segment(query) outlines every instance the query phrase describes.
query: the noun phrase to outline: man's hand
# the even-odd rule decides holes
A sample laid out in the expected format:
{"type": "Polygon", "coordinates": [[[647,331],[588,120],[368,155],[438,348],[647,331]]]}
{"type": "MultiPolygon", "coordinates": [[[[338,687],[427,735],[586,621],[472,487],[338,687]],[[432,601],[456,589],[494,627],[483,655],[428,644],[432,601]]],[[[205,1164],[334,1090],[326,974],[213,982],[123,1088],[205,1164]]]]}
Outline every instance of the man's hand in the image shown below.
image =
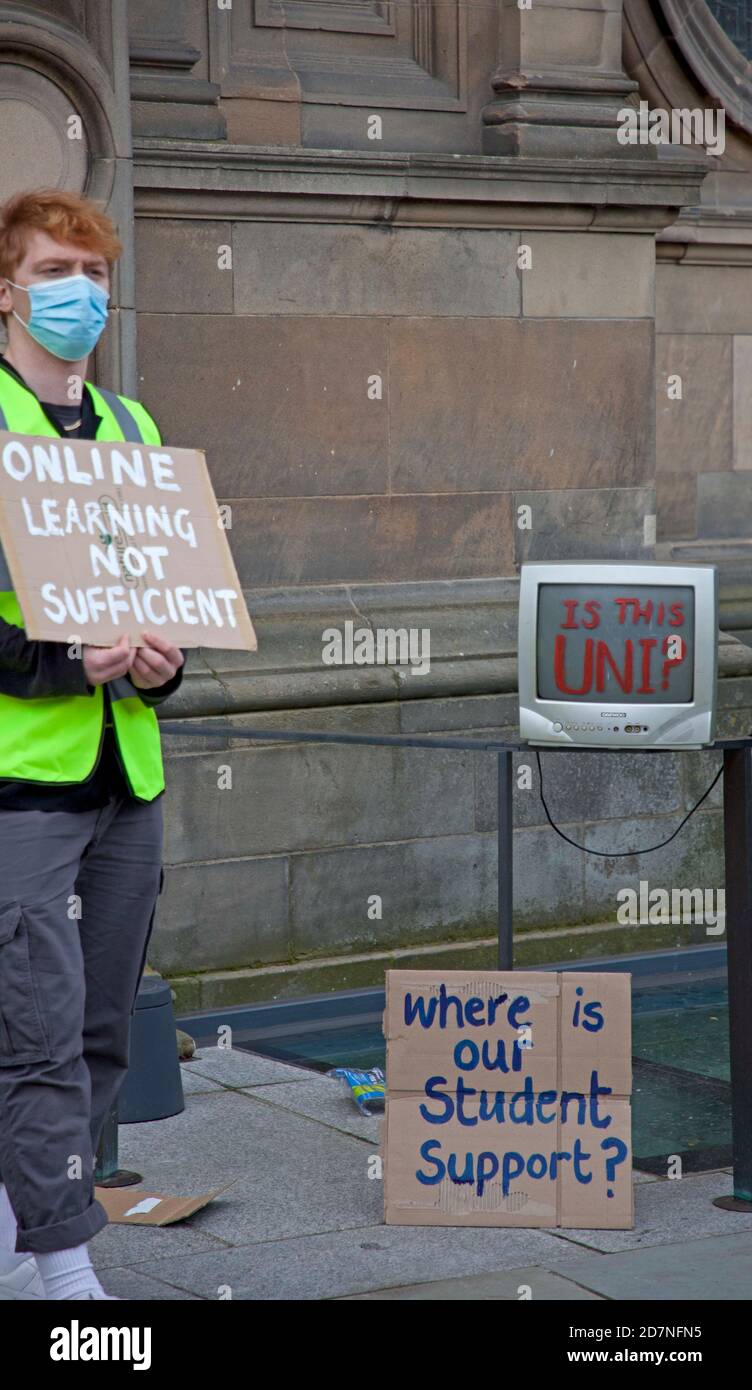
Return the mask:
{"type": "Polygon", "coordinates": [[[83,663],[87,681],[91,685],[96,686],[126,674],[133,666],[138,648],[129,645],[128,635],[124,633],[115,646],[103,647],[91,645],[83,645],[83,663]]]}
{"type": "Polygon", "coordinates": [[[146,645],[137,647],[130,671],[130,679],[137,688],[148,689],[158,687],[170,681],[184,662],[184,657],[180,648],[169,643],[163,638],[153,633],[144,631],[141,635],[146,645]]]}

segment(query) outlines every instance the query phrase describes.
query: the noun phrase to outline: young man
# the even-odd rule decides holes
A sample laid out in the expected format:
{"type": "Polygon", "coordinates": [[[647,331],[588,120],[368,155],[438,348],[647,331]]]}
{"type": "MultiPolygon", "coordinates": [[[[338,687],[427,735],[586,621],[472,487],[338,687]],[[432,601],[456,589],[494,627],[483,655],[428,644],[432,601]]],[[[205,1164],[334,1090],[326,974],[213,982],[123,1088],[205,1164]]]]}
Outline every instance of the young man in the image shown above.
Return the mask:
{"type": "MultiPolygon", "coordinates": [[[[179,687],[185,654],[162,636],[145,630],[135,646],[125,636],[111,648],[28,640],[0,551],[0,1299],[108,1299],[91,1265],[86,1242],[108,1223],[106,1212],[94,1195],[95,1157],[103,1125],[127,1071],[130,1024],[162,883],[162,794],[165,786],[155,707],[179,687]]],[[[23,434],[160,443],[157,427],[141,405],[85,383],[88,360],[106,322],[111,269],[122,249],[111,221],[85,200],[52,190],[15,197],[0,212],[0,307],[9,341],[0,363],[0,428],[23,434]]]]}

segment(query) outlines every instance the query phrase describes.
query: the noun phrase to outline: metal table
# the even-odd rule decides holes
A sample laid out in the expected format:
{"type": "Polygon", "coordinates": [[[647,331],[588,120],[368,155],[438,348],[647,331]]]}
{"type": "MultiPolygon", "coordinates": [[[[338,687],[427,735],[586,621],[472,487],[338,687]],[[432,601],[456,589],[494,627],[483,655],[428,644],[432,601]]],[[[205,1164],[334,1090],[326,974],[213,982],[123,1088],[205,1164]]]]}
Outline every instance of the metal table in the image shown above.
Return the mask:
{"type": "MultiPolygon", "coordinates": [[[[734,1196],[716,1198],[716,1204],[731,1210],[752,1211],[752,737],[716,741],[709,750],[724,754],[724,825],[732,1137],[734,1196]]],[[[255,729],[224,724],[160,720],[161,732],[182,736],[213,736],[260,742],[328,743],[495,753],[497,761],[498,843],[498,969],[513,970],[513,754],[526,752],[552,754],[580,752],[638,753],[654,757],[670,749],[592,748],[571,745],[541,746],[482,738],[458,738],[438,736],[368,735],[325,732],[255,729]]]]}

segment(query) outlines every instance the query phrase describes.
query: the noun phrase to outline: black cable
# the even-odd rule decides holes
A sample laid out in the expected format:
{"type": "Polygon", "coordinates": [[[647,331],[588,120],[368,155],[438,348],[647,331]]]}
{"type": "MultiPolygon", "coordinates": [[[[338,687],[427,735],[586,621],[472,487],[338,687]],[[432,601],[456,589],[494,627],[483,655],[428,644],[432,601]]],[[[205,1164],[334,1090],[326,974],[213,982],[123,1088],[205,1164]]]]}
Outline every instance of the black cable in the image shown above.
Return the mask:
{"type": "Polygon", "coordinates": [[[703,795],[687,814],[673,833],[665,840],[656,845],[647,848],[618,852],[606,852],[588,848],[572,840],[556,825],[551,816],[544,796],[543,785],[543,778],[540,753],[536,751],[539,776],[539,794],[549,825],[558,835],[570,845],[587,854],[608,858],[627,857],[650,853],[662,848],[673,840],[679,833],[690,818],[699,808],[711,792],[723,774],[724,768],[722,764],[713,780],[703,795]]]}

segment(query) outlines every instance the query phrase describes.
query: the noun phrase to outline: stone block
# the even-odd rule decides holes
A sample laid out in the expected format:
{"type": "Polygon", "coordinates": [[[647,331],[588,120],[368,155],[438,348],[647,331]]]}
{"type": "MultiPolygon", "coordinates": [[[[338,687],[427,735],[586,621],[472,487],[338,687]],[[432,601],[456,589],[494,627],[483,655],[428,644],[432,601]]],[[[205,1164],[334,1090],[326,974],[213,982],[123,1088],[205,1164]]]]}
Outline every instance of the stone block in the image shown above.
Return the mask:
{"type": "MultiPolygon", "coordinates": [[[[623,5],[623,0],[542,0],[542,8],[544,12],[560,10],[568,12],[591,11],[616,12],[621,13],[623,5]]],[[[520,11],[524,18],[525,11],[520,11]]]]}
{"type": "Polygon", "coordinates": [[[246,500],[234,503],[233,554],[243,587],[258,586],[385,582],[480,577],[511,573],[514,565],[510,499],[508,494],[436,495],[310,499],[246,500]]]}
{"type": "Polygon", "coordinates": [[[613,5],[550,4],[548,0],[537,0],[528,12],[521,11],[523,58],[525,69],[537,67],[563,69],[574,68],[579,74],[583,69],[615,71],[620,67],[622,17],[620,9],[613,5]]]}
{"type": "Polygon", "coordinates": [[[732,341],[728,336],[667,334],[657,337],[656,455],[658,478],[666,470],[674,476],[730,469],[732,457],[732,341]],[[670,399],[667,393],[667,379],[676,376],[681,378],[682,399],[670,399]]]}
{"type": "Polygon", "coordinates": [[[733,339],[733,468],[740,470],[752,470],[752,335],[740,335],[733,339]]]}
{"type": "Polygon", "coordinates": [[[343,315],[347,316],[444,315],[516,316],[519,312],[520,294],[516,262],[517,232],[468,229],[424,229],[342,224],[245,222],[236,225],[234,235],[235,312],[239,315],[343,315]]]}
{"type": "MultiPolygon", "coordinates": [[[[717,717],[719,736],[724,738],[748,736],[752,730],[752,682],[745,678],[727,679],[719,681],[717,692],[717,717]]],[[[752,640],[751,632],[746,640],[752,640]]]]}
{"type": "Polygon", "coordinates": [[[359,494],[388,491],[388,428],[387,348],[384,324],[354,319],[226,318],[141,314],[139,350],[143,403],[153,408],[165,439],[175,444],[205,447],[216,493],[222,497],[359,494]],[[385,383],[383,400],[368,399],[368,379],[379,375],[385,383]]]}
{"type": "Polygon", "coordinates": [[[224,98],[219,105],[227,123],[227,139],[230,144],[272,146],[297,146],[301,145],[301,107],[299,102],[276,100],[244,99],[224,98]]]}
{"type": "Polygon", "coordinates": [[[695,539],[697,535],[697,481],[695,473],[667,469],[659,457],[656,474],[656,505],[659,541],[668,540],[695,539]]]}
{"type": "Polygon", "coordinates": [[[646,519],[655,515],[655,494],[652,488],[612,488],[594,490],[578,489],[558,491],[518,491],[513,496],[514,515],[519,516],[519,507],[530,506],[532,514],[532,529],[514,528],[517,564],[529,561],[620,559],[649,560],[653,558],[654,546],[646,519]]]}
{"type": "MultiPolygon", "coordinates": [[[[518,721],[518,697],[513,694],[498,694],[440,699],[412,700],[403,702],[400,707],[400,731],[415,734],[446,732],[452,735],[473,737],[479,734],[498,739],[518,721]]],[[[481,755],[494,763],[494,754],[481,755]]]]}
{"type": "Polygon", "coordinates": [[[496,929],[496,861],[492,836],[461,835],[450,838],[440,836],[403,843],[292,856],[290,909],[294,956],[325,955],[333,951],[368,950],[467,936],[480,936],[496,929]],[[372,917],[376,897],[381,917],[372,917]]]}
{"type": "Polygon", "coordinates": [[[746,471],[718,473],[699,473],[698,478],[698,534],[708,538],[752,538],[752,481],[746,471]]]}
{"type": "MultiPolygon", "coordinates": [[[[658,814],[675,809],[679,812],[683,804],[680,758],[675,754],[651,755],[580,750],[547,753],[543,748],[540,753],[545,798],[554,821],[563,828],[569,824],[626,819],[641,814],[658,814]]],[[[547,822],[541,801],[536,750],[531,749],[514,755],[513,805],[515,826],[544,826],[547,822]]],[[[497,823],[496,771],[493,756],[478,757],[476,779],[477,789],[476,812],[478,830],[495,830],[497,823]]]]}
{"type": "Polygon", "coordinates": [[[390,446],[393,488],[396,492],[490,490],[551,486],[554,479],[558,488],[640,485],[652,479],[651,326],[645,323],[561,322],[435,318],[395,321],[390,327],[390,446]]]}
{"type": "MultiPolygon", "coordinates": [[[[231,314],[233,306],[233,270],[220,268],[222,248],[231,246],[232,226],[224,222],[138,218],[135,223],[136,289],[136,309],[141,312],[168,314],[231,314]]],[[[173,370],[168,360],[164,365],[167,371],[173,370]]]]}
{"type": "MultiPolygon", "coordinates": [[[[291,952],[288,922],[288,860],[283,854],[265,858],[242,858],[168,866],[149,953],[150,962],[162,973],[254,965],[288,958],[291,952]]],[[[205,849],[198,841],[193,849],[197,860],[205,856],[205,849]]]]}
{"type": "Polygon", "coordinates": [[[282,846],[286,852],[473,832],[474,783],[471,753],[360,746],[284,744],[278,746],[175,758],[168,787],[165,862],[171,865],[212,859],[231,860],[278,852],[282,846]],[[233,787],[218,790],[219,769],[230,766],[233,787]]]}
{"type": "Polygon", "coordinates": [[[171,101],[165,98],[146,100],[136,100],[139,90],[134,81],[129,114],[132,121],[132,132],[136,140],[148,138],[164,141],[173,140],[196,141],[224,141],[226,137],[226,125],[223,115],[218,106],[204,101],[177,100],[171,101]]]}
{"type": "MultiPolygon", "coordinates": [[[[615,920],[620,904],[616,894],[622,889],[630,888],[638,892],[641,880],[649,883],[649,889],[716,889],[723,886],[723,853],[721,816],[716,810],[706,812],[704,808],[689,820],[677,838],[663,848],[647,854],[601,857],[588,856],[585,860],[585,897],[590,921],[599,916],[604,920],[615,920]]],[[[621,852],[655,845],[667,839],[680,824],[682,812],[672,816],[651,816],[585,827],[585,838],[572,835],[591,850],[621,852]]],[[[674,937],[679,925],[665,924],[664,950],[678,944],[674,937]]],[[[639,927],[635,927],[634,949],[640,949],[639,927]]],[[[708,942],[718,941],[718,937],[708,936],[708,942]]]]}
{"type": "MultiPolygon", "coordinates": [[[[390,106],[378,104],[384,89],[380,82],[370,104],[348,104],[346,98],[341,103],[305,101],[301,109],[301,142],[306,148],[355,150],[386,155],[399,152],[428,154],[463,153],[477,154],[479,138],[477,124],[464,113],[434,109],[415,109],[410,94],[415,90],[415,77],[403,78],[402,94],[406,109],[400,109],[399,99],[390,106]],[[369,135],[369,117],[376,114],[382,119],[381,140],[376,140],[369,135]]],[[[442,106],[447,87],[443,84],[437,89],[438,105],[442,106]]],[[[487,52],[495,39],[495,34],[486,36],[487,52]]],[[[416,76],[425,80],[427,74],[417,70],[416,76]]]]}
{"type": "MultiPolygon", "coordinates": [[[[686,810],[690,810],[704,794],[724,761],[722,754],[704,750],[699,750],[680,755],[683,790],[683,803],[686,810]]],[[[704,809],[723,806],[723,778],[721,778],[714,789],[703,804],[704,809]]]]}
{"type": "Polygon", "coordinates": [[[635,234],[524,231],[520,232],[520,245],[531,247],[532,267],[522,271],[522,312],[525,317],[623,319],[652,318],[654,309],[654,246],[652,238],[635,234]]]}
{"type": "MultiPolygon", "coordinates": [[[[577,924],[595,917],[584,893],[584,856],[561,840],[550,828],[545,829],[525,828],[514,832],[514,919],[516,928],[577,924]]],[[[578,840],[580,827],[574,827],[573,838],[578,840]]]]}
{"type": "Polygon", "coordinates": [[[722,266],[678,265],[658,262],[656,278],[656,331],[660,333],[735,334],[752,335],[752,297],[749,292],[749,268],[742,266],[726,265],[722,266]]]}

